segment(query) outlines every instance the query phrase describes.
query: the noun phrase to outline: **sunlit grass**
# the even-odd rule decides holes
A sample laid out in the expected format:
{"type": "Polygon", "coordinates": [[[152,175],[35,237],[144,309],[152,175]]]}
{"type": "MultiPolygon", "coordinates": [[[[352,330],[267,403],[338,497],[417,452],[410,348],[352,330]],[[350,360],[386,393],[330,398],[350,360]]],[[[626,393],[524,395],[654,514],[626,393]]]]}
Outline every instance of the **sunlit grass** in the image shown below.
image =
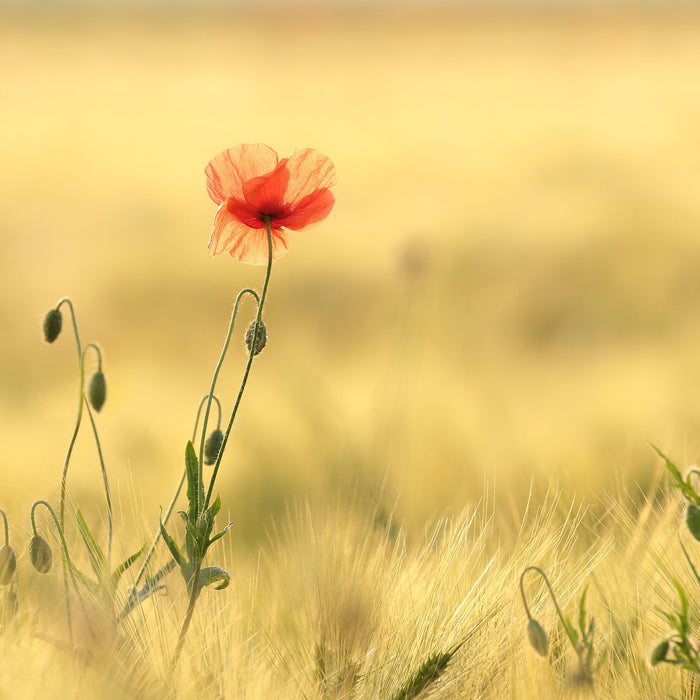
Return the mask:
{"type": "MultiPolygon", "coordinates": [[[[517,581],[531,563],[546,569],[569,615],[589,582],[588,604],[609,657],[596,683],[600,695],[613,698],[688,697],[690,682],[681,672],[648,666],[649,649],[667,630],[659,611],[675,605],[672,578],[693,585],[678,542],[682,508],[659,482],[651,439],[686,465],[698,459],[700,306],[697,181],[700,50],[697,13],[600,11],[567,13],[348,14],[72,15],[6,16],[0,24],[0,60],[4,67],[0,116],[2,276],[0,367],[4,474],[2,499],[18,554],[29,541],[29,504],[38,496],[57,500],[62,455],[71,426],[77,372],[72,348],[41,345],[40,318],[57,298],[68,293],[104,350],[110,398],[99,420],[116,502],[117,551],[126,557],[150,538],[182,467],[183,450],[238,288],[259,284],[259,270],[205,257],[213,206],[206,196],[201,170],[211,155],[238,141],[268,141],[282,153],[308,143],[331,155],[339,172],[338,205],[325,226],[296,237],[289,255],[273,271],[266,321],[271,340],[256,368],[222,473],[223,518],[236,524],[218,551],[235,580],[230,589],[204,594],[180,667],[171,675],[168,663],[186,604],[185,588],[171,575],[166,596],[148,599],[118,633],[89,613],[73,648],[66,641],[58,570],[38,581],[24,553],[19,557],[20,611],[0,635],[0,676],[14,696],[151,697],[398,697],[428,660],[461,646],[425,691],[437,697],[562,697],[576,666],[542,590],[533,583],[534,608],[554,642],[551,665],[527,649],[517,581]]],[[[101,537],[106,529],[93,447],[86,440],[77,447],[70,484],[73,501],[101,537]]],[[[245,359],[241,337],[222,378],[222,398],[229,406],[245,359]]]]}

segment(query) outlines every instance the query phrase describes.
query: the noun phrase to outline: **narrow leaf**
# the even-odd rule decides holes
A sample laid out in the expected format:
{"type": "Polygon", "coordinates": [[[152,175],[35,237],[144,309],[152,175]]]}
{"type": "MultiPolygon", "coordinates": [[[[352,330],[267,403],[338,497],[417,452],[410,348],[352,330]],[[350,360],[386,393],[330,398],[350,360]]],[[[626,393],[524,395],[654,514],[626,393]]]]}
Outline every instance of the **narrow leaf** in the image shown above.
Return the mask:
{"type": "Polygon", "coordinates": [[[175,561],[182,570],[187,566],[187,562],[184,556],[172,537],[169,535],[161,520],[160,525],[161,534],[175,561]]]}
{"type": "Polygon", "coordinates": [[[80,534],[87,549],[91,564],[99,580],[102,580],[107,572],[107,563],[106,558],[99,545],[92,534],[81,512],[78,509],[77,518],[80,534]]]}
{"type": "Polygon", "coordinates": [[[111,578],[111,583],[115,589],[123,573],[137,560],[144,550],[144,546],[134,554],[129,557],[117,567],[113,572],[111,578]]]}
{"type": "Polygon", "coordinates": [[[209,539],[208,543],[207,548],[216,541],[225,535],[227,532],[234,524],[233,522],[229,522],[222,531],[218,532],[209,539]]]}
{"type": "Polygon", "coordinates": [[[187,494],[190,502],[190,517],[194,521],[199,514],[203,506],[204,496],[204,490],[202,476],[197,457],[192,441],[188,441],[186,449],[185,458],[188,481],[188,490],[187,494]]]}

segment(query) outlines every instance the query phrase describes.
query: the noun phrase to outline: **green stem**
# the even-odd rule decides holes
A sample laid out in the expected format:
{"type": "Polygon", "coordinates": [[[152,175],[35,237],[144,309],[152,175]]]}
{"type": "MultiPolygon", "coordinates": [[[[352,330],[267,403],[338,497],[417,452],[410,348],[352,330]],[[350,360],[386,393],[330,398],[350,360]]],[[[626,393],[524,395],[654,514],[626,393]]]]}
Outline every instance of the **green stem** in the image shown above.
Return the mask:
{"type": "Polygon", "coordinates": [[[272,233],[270,223],[270,217],[265,217],[268,242],[268,260],[265,278],[258,306],[253,335],[254,341],[251,345],[248,359],[241,384],[227,428],[225,432],[216,462],[213,469],[204,506],[204,511],[209,506],[216,479],[223,455],[242,397],[248,378],[255,354],[255,350],[259,327],[261,320],[272,268],[272,233]]]}
{"type": "Polygon", "coordinates": [[[84,389],[84,359],[78,331],[76,318],[72,302],[67,298],[62,298],[56,306],[57,310],[64,303],[69,306],[78,353],[80,376],[80,384],[78,414],[65,459],[62,473],[61,484],[59,519],[62,528],[65,522],[65,504],[68,467],[77,437],[82,418],[82,413],[84,389]]]}
{"type": "MultiPolygon", "coordinates": [[[[143,577],[157,545],[161,538],[161,531],[159,527],[133,584],[135,589],[143,577]]],[[[186,469],[184,469],[174,494],[165,513],[165,518],[161,520],[164,525],[168,522],[181,491],[186,477],[186,469]]],[[[221,408],[220,403],[217,397],[209,394],[202,398],[199,405],[195,420],[192,436],[192,442],[195,440],[202,407],[205,401],[209,401],[209,405],[212,399],[216,402],[219,408],[219,419],[220,421],[221,408]]]]}
{"type": "Polygon", "coordinates": [[[91,425],[96,444],[103,481],[108,513],[108,533],[107,556],[107,561],[111,562],[111,553],[113,534],[113,508],[111,498],[107,472],[103,456],[101,445],[92,411],[86,397],[85,400],[85,405],[91,425]]]}
{"type": "MultiPolygon", "coordinates": [[[[87,398],[85,398],[85,405],[87,409],[98,453],[107,506],[108,516],[108,531],[107,554],[107,562],[111,561],[111,553],[113,534],[113,509],[110,492],[108,477],[100,441],[95,421],[87,398]]],[[[102,372],[102,354],[100,348],[94,343],[89,343],[84,349],[82,354],[83,362],[83,374],[84,372],[84,360],[88,350],[91,348],[96,352],[98,360],[98,372],[102,372]]]]}
{"type": "Polygon", "coordinates": [[[540,575],[547,587],[559,618],[566,633],[574,649],[580,657],[579,649],[576,641],[572,636],[569,628],[569,624],[563,614],[558,603],[552,587],[547,576],[542,569],[536,566],[529,566],[522,573],[520,579],[520,589],[523,602],[528,619],[531,620],[532,616],[528,607],[523,584],[525,575],[530,571],[534,571],[540,575]]]}
{"type": "MultiPolygon", "coordinates": [[[[201,435],[199,454],[199,464],[202,465],[210,411],[218,377],[226,355],[230,342],[240,304],[243,298],[247,294],[252,295],[260,306],[260,299],[254,290],[247,288],[238,293],[236,298],[227,333],[212,379],[208,396],[201,435]]],[[[219,452],[223,451],[223,445],[219,452]]]]}
{"type": "Polygon", "coordinates": [[[33,533],[38,535],[35,519],[35,510],[37,506],[42,505],[47,509],[52,517],[61,542],[64,555],[62,560],[63,564],[63,576],[64,594],[66,609],[68,627],[71,640],[73,639],[72,617],[68,587],[68,572],[70,571],[74,586],[77,591],[77,583],[64,534],[63,528],[51,505],[46,500],[39,500],[33,503],[30,513],[30,517],[33,533]]]}
{"type": "Polygon", "coordinates": [[[177,643],[171,661],[171,669],[177,664],[183,647],[185,637],[191,622],[197,600],[201,591],[199,584],[199,578],[202,562],[198,561],[195,571],[191,580],[192,587],[190,593],[187,610],[181,627],[177,643]]]}

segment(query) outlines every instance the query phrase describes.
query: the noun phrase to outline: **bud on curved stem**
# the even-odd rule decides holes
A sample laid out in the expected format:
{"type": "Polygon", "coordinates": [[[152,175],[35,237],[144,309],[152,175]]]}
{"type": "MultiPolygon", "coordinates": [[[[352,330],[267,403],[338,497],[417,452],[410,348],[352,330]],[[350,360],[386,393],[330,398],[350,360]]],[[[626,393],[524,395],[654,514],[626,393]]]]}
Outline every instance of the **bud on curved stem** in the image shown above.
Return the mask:
{"type": "Polygon", "coordinates": [[[0,508],[0,514],[3,519],[4,525],[5,543],[0,549],[0,585],[4,586],[10,584],[14,576],[16,569],[16,556],[13,549],[9,546],[9,529],[7,517],[4,510],[0,508]]]}
{"type": "Polygon", "coordinates": [[[534,619],[530,612],[524,589],[524,577],[529,571],[533,571],[540,575],[544,582],[548,590],[558,616],[566,633],[574,648],[577,649],[577,642],[572,636],[565,618],[561,610],[551,585],[547,576],[541,568],[534,566],[529,566],[522,573],[520,579],[520,591],[526,613],[529,621],[534,619]]]}

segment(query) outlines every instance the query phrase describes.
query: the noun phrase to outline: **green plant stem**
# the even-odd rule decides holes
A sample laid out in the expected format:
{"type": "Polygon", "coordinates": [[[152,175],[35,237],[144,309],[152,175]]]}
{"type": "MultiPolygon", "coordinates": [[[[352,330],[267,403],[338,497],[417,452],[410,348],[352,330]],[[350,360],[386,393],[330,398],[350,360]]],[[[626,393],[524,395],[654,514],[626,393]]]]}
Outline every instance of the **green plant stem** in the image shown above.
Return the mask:
{"type": "MultiPolygon", "coordinates": [[[[211,406],[214,396],[217,381],[222,366],[230,343],[240,303],[246,294],[252,295],[260,307],[260,299],[257,293],[251,289],[247,288],[240,291],[236,298],[227,333],[212,379],[207,400],[201,435],[199,454],[199,465],[203,464],[204,449],[211,406]]],[[[224,449],[221,447],[220,452],[224,449]]]]}
{"type": "Polygon", "coordinates": [[[82,417],[82,413],[84,390],[84,365],[82,347],[80,341],[74,309],[72,302],[67,298],[62,298],[56,306],[57,310],[64,303],[69,306],[78,354],[80,377],[80,384],[78,414],[65,459],[62,473],[61,484],[59,519],[62,528],[65,522],[65,507],[67,476],[68,467],[77,437],[82,417]]]}
{"type": "Polygon", "coordinates": [[[61,543],[64,556],[63,559],[63,573],[64,593],[69,634],[71,640],[73,639],[72,618],[67,578],[69,570],[77,591],[77,583],[63,529],[59,519],[51,505],[46,500],[39,500],[33,503],[30,513],[31,526],[34,534],[38,534],[35,519],[35,511],[37,506],[42,505],[46,508],[52,517],[61,543]]]}
{"type": "Polygon", "coordinates": [[[261,320],[272,268],[272,234],[269,217],[265,218],[268,242],[268,259],[265,278],[259,301],[253,334],[254,341],[251,345],[248,359],[237,397],[228,423],[211,477],[204,506],[204,510],[209,506],[218,472],[224,452],[246,385],[255,354],[255,348],[258,335],[258,331],[261,320]]]}
{"type": "Polygon", "coordinates": [[[563,614],[547,576],[542,569],[536,566],[529,566],[522,573],[520,579],[520,590],[524,606],[529,620],[533,619],[526,601],[523,582],[526,574],[530,571],[538,573],[545,583],[547,587],[559,618],[566,634],[570,641],[578,657],[582,667],[585,668],[582,651],[578,644],[576,639],[572,636],[569,624],[563,614]]]}
{"type": "Polygon", "coordinates": [[[107,472],[102,452],[101,445],[92,411],[86,398],[85,404],[90,421],[96,443],[101,470],[107,506],[108,518],[108,532],[107,555],[107,562],[111,562],[111,553],[113,534],[113,509],[107,472]]]}
{"type": "Polygon", "coordinates": [[[185,614],[171,662],[171,667],[175,667],[178,661],[184,644],[184,640],[190,624],[198,597],[201,590],[199,583],[199,578],[202,562],[200,559],[197,564],[191,580],[191,588],[188,602],[188,606],[185,614]]]}
{"type": "MultiPolygon", "coordinates": [[[[247,381],[255,354],[255,342],[252,342],[248,359],[237,397],[234,406],[211,477],[205,502],[200,511],[205,511],[209,506],[216,478],[228,437],[235,419],[247,381]]],[[[177,664],[201,589],[199,579],[203,558],[198,556],[190,582],[190,593],[186,613],[180,631],[171,663],[171,668],[177,664]]],[[[272,269],[272,234],[269,216],[265,220],[267,233],[268,247],[268,259],[265,278],[259,300],[253,335],[254,341],[258,336],[258,331],[262,316],[263,309],[272,269]]],[[[215,371],[209,396],[213,396],[215,385],[230,339],[238,303],[242,294],[238,298],[221,357],[215,371]]],[[[203,448],[206,431],[206,424],[211,403],[211,397],[207,405],[202,433],[202,441],[200,448],[199,470],[202,469],[203,448]]]]}
{"type": "MultiPolygon", "coordinates": [[[[157,545],[161,538],[161,531],[159,527],[132,586],[136,588],[143,577],[157,545]]],[[[164,525],[168,522],[181,491],[188,471],[184,468],[179,482],[169,504],[164,517],[160,519],[164,525]]],[[[213,399],[217,404],[219,408],[219,421],[220,419],[221,409],[219,399],[208,393],[200,402],[195,420],[192,437],[192,441],[194,442],[196,435],[202,407],[205,401],[210,401],[213,399]]],[[[234,308],[234,318],[236,310],[234,308]]]]}

